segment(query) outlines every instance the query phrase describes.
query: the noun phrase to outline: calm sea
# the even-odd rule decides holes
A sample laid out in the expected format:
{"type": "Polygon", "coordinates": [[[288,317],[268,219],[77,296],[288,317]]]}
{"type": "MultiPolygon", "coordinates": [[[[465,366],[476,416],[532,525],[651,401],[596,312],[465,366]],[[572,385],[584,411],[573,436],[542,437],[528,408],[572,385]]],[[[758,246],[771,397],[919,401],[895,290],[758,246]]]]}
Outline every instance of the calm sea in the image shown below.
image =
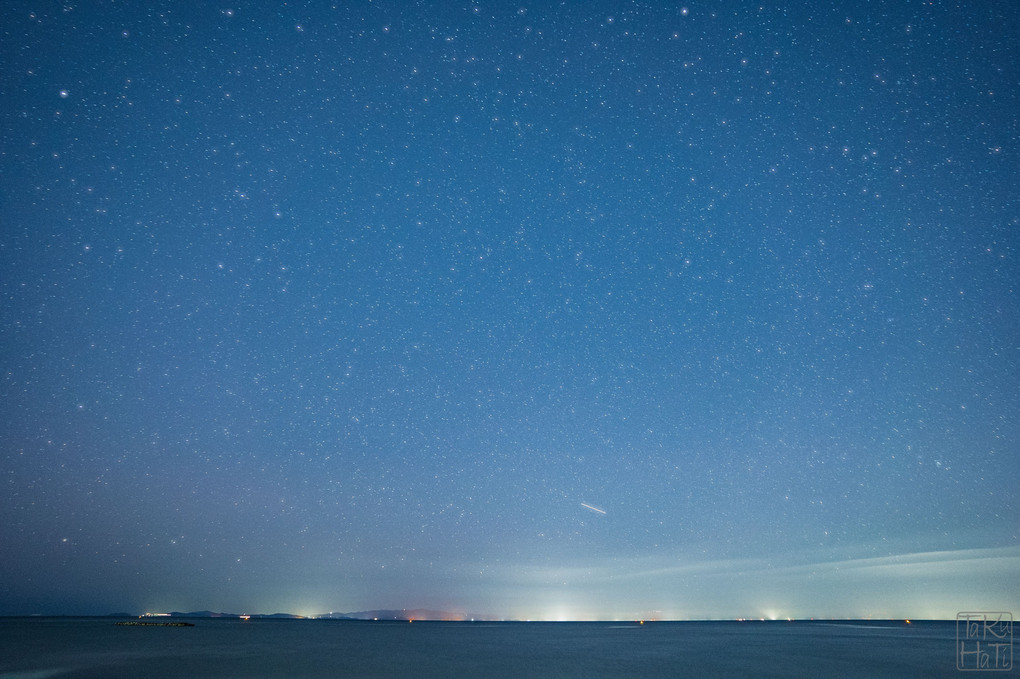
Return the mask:
{"type": "MultiPolygon", "coordinates": [[[[115,677],[417,677],[695,677],[964,677],[955,666],[955,626],[954,622],[874,623],[769,622],[573,623],[361,622],[357,621],[194,619],[195,627],[122,627],[109,618],[0,618],[0,679],[115,677]]],[[[1010,671],[992,676],[1016,676],[1010,671]]]]}

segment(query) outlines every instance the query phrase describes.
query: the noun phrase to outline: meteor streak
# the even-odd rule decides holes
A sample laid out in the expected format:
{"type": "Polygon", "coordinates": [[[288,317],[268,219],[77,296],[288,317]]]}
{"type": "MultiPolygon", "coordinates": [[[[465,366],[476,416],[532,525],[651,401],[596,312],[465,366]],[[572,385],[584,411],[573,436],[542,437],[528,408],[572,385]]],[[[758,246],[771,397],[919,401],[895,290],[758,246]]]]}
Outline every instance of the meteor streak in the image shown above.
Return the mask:
{"type": "Polygon", "coordinates": [[[607,512],[604,510],[583,502],[579,503],[584,507],[585,507],[595,512],[605,515],[607,512]]]}

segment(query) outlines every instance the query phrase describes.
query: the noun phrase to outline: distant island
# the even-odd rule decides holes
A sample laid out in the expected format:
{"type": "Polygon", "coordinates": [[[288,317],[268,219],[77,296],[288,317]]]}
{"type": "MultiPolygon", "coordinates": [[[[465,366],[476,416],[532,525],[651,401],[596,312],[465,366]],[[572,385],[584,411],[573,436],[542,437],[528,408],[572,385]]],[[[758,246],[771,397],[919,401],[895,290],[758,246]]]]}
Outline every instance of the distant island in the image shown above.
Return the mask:
{"type": "MultiPolygon", "coordinates": [[[[125,613],[110,614],[106,617],[136,617],[140,619],[186,618],[269,619],[320,619],[343,620],[404,621],[500,621],[504,618],[486,614],[472,614],[426,609],[379,609],[344,613],[332,612],[311,616],[305,616],[286,613],[274,613],[270,614],[260,613],[228,613],[205,610],[186,612],[175,611],[164,613],[147,612],[137,616],[125,613]]],[[[149,622],[148,624],[171,624],[169,623],[149,622]]]]}
{"type": "Polygon", "coordinates": [[[304,616],[286,613],[281,613],[265,614],[261,613],[251,614],[245,614],[218,612],[204,610],[200,611],[185,612],[175,611],[164,613],[159,613],[147,612],[140,615],[120,614],[113,614],[109,617],[136,617],[142,619],[157,618],[227,618],[256,619],[305,619],[309,616],[304,616]]]}
{"type": "Polygon", "coordinates": [[[195,627],[194,623],[180,621],[164,622],[138,621],[123,621],[114,623],[119,626],[151,626],[184,627],[195,627]]]}

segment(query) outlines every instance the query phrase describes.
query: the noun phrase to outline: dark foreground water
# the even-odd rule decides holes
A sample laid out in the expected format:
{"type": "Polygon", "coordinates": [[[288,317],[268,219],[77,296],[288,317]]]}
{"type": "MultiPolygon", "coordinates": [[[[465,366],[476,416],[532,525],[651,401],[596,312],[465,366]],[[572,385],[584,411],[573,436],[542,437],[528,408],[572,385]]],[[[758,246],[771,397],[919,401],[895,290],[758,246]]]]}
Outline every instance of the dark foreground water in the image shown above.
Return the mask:
{"type": "MultiPolygon", "coordinates": [[[[558,623],[355,622],[351,621],[194,619],[195,627],[121,627],[108,618],[0,618],[0,679],[41,679],[47,677],[196,677],[608,677],[920,677],[975,676],[957,671],[955,661],[955,626],[953,622],[877,623],[862,624],[806,622],[558,623]]],[[[993,676],[1016,676],[1015,672],[995,672],[993,676]]]]}

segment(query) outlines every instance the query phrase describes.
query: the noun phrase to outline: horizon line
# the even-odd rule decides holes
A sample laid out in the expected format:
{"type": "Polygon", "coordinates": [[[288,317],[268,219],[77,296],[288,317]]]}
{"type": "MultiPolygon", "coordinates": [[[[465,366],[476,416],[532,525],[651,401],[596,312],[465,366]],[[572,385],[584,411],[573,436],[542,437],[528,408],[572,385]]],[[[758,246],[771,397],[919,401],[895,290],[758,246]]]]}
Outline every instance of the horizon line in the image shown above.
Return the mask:
{"type": "MultiPolygon", "coordinates": [[[[207,611],[154,613],[148,612],[139,614],[123,612],[96,614],[37,613],[33,614],[0,614],[0,618],[129,618],[135,619],[154,618],[235,619],[241,620],[275,618],[282,620],[321,620],[367,622],[456,622],[479,623],[505,622],[524,623],[631,623],[635,624],[696,622],[859,622],[877,623],[888,622],[911,624],[918,622],[956,622],[960,615],[974,614],[969,611],[961,611],[954,617],[929,618],[917,617],[764,617],[758,616],[707,618],[662,618],[648,617],[552,619],[503,617],[487,614],[476,615],[449,613],[449,617],[428,617],[366,616],[354,617],[360,613],[376,612],[383,614],[402,612],[447,613],[442,611],[425,611],[421,609],[379,609],[378,611],[330,612],[312,615],[304,615],[284,612],[270,613],[246,613],[242,614],[207,611]]],[[[981,614],[993,614],[1001,612],[980,611],[981,614]]]]}

